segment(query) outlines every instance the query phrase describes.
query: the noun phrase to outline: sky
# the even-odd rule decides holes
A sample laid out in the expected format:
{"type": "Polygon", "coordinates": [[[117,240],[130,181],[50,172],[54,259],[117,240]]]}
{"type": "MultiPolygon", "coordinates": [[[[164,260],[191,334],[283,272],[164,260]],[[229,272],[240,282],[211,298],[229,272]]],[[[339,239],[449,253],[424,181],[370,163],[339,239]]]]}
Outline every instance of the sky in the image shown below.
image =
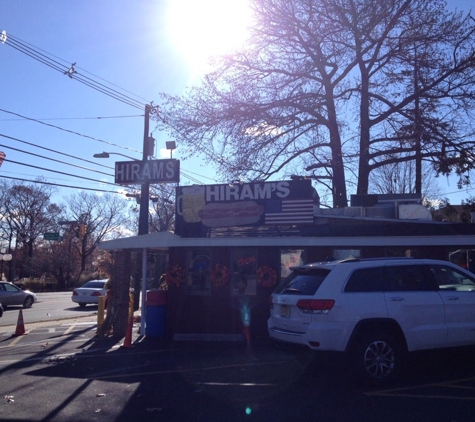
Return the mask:
{"type": "MultiPolygon", "coordinates": [[[[245,28],[249,21],[245,0],[135,0],[131,2],[112,0],[83,0],[79,1],[57,0],[0,0],[0,32],[6,31],[7,42],[0,45],[0,151],[6,152],[6,159],[0,168],[0,176],[31,180],[41,176],[51,183],[75,187],[59,187],[54,197],[55,202],[63,202],[66,197],[84,190],[88,192],[117,191],[114,181],[114,162],[129,159],[114,154],[108,159],[93,159],[93,154],[106,151],[141,159],[144,131],[143,106],[152,102],[159,106],[159,93],[180,94],[198,81],[206,70],[206,62],[210,54],[225,52],[239,45],[245,37],[245,28]],[[69,69],[73,65],[83,80],[104,85],[109,93],[115,89],[128,104],[89,87],[56,69],[69,69]],[[16,45],[25,45],[41,55],[34,58],[10,45],[13,39],[16,45]]],[[[212,166],[206,165],[200,157],[181,162],[181,185],[218,183],[212,166]]],[[[475,190],[458,190],[455,181],[439,178],[437,183],[453,205],[475,194],[475,190]]],[[[172,140],[158,130],[152,120],[149,128],[156,140],[155,158],[169,158],[170,152],[165,149],[165,142],[172,140]]],[[[450,0],[450,6],[468,11],[473,2],[468,0],[450,0]]],[[[172,156],[180,160],[180,144],[172,156]]]]}

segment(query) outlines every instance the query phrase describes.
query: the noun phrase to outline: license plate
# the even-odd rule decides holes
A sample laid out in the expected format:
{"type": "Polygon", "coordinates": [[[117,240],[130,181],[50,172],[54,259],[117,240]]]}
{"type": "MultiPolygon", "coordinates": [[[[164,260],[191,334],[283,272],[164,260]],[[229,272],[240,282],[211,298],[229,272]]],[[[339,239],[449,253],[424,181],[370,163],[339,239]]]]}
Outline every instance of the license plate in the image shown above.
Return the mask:
{"type": "Polygon", "coordinates": [[[280,305],[280,316],[285,318],[289,318],[290,316],[290,306],[288,305],[280,305]]]}

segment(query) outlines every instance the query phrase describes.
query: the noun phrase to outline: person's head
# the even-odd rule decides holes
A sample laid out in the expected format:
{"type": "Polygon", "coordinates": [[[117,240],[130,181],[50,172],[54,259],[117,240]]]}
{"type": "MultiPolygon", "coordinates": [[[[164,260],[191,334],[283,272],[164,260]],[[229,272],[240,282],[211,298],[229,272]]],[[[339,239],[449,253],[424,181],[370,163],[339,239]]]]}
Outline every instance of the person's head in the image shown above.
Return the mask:
{"type": "Polygon", "coordinates": [[[243,294],[245,291],[247,287],[247,280],[245,276],[241,274],[238,277],[237,287],[240,294],[243,294]]]}

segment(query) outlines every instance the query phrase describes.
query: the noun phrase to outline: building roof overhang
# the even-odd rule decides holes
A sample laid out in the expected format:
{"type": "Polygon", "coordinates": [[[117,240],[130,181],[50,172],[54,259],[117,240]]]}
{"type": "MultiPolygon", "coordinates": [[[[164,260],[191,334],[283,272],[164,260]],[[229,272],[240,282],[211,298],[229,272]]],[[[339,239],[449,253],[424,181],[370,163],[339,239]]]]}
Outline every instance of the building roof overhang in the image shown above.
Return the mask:
{"type": "Polygon", "coordinates": [[[187,247],[270,247],[274,246],[286,248],[318,246],[339,247],[364,247],[373,246],[377,247],[388,246],[403,246],[407,247],[424,246],[440,246],[475,247],[475,235],[432,235],[410,236],[328,236],[302,237],[298,236],[292,237],[279,236],[267,237],[226,237],[182,238],[170,232],[161,232],[112,240],[101,242],[99,247],[104,250],[124,250],[149,249],[166,250],[170,248],[187,247]]]}

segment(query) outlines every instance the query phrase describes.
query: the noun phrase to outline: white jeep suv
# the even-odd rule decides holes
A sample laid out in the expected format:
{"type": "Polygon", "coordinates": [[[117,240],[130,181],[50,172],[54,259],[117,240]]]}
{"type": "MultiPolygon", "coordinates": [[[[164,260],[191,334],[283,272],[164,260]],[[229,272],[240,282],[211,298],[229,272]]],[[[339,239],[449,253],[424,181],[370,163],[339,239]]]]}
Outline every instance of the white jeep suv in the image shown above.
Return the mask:
{"type": "Polygon", "coordinates": [[[292,273],[280,283],[272,295],[271,314],[267,324],[271,339],[291,343],[303,344],[314,350],[347,352],[354,360],[355,369],[367,379],[380,382],[392,379],[400,372],[405,352],[468,345],[475,345],[475,275],[449,262],[443,261],[407,258],[374,258],[314,263],[292,268],[292,273]]]}

